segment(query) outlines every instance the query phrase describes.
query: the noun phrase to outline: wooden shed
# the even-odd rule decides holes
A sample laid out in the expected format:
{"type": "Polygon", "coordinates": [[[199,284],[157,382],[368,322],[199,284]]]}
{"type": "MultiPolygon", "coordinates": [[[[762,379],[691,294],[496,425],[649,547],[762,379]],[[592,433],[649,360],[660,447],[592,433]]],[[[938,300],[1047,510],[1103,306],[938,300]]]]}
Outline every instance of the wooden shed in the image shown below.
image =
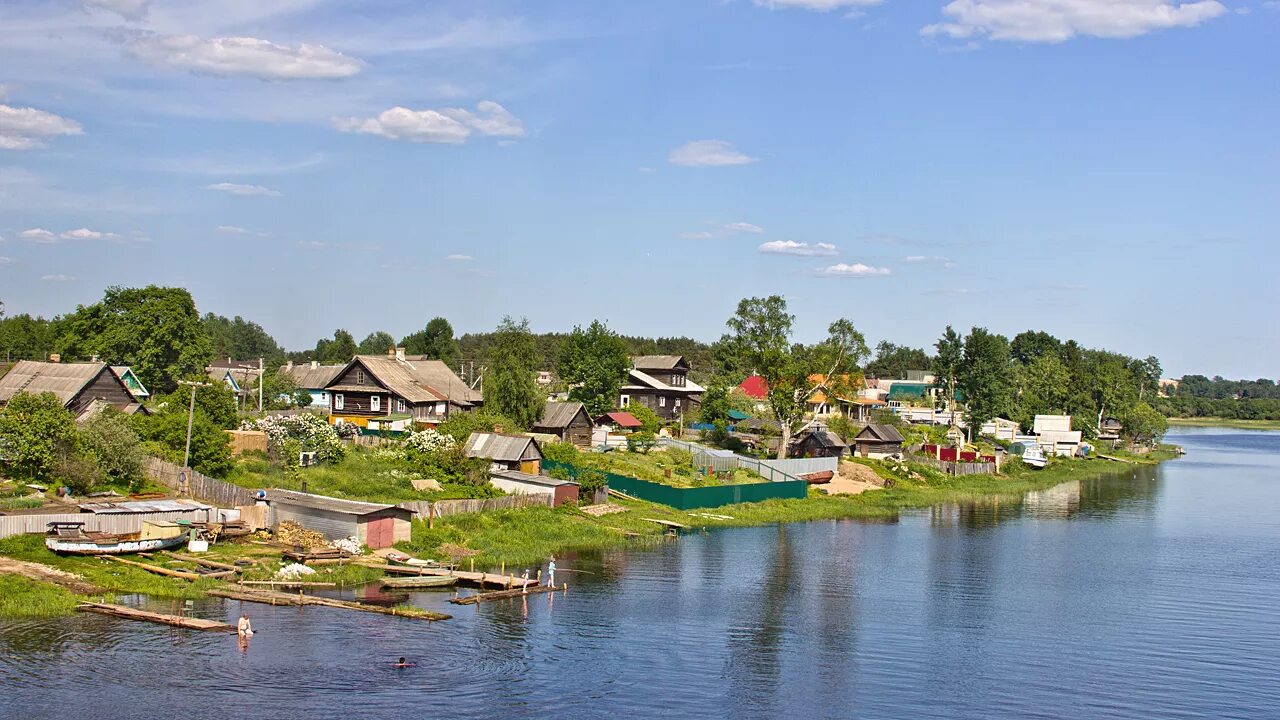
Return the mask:
{"type": "Polygon", "coordinates": [[[295,522],[305,528],[322,533],[326,539],[336,540],[353,536],[372,549],[391,547],[394,543],[410,540],[412,511],[398,506],[361,502],[272,488],[267,494],[267,501],[270,508],[269,524],[273,529],[286,520],[295,522]]]}
{"type": "Polygon", "coordinates": [[[504,470],[491,473],[490,484],[508,493],[523,495],[532,495],[543,494],[551,496],[551,506],[556,507],[566,502],[576,502],[579,497],[579,487],[576,482],[516,471],[504,470]]]}
{"type": "Polygon", "coordinates": [[[819,458],[824,457],[841,457],[849,453],[849,447],[835,433],[823,426],[815,426],[802,433],[795,443],[793,451],[793,455],[797,457],[819,458]]]}
{"type": "Polygon", "coordinates": [[[854,439],[857,454],[862,457],[882,459],[902,452],[904,439],[897,429],[890,425],[872,423],[863,428],[854,439]]]}
{"type": "Polygon", "coordinates": [[[540,447],[535,439],[522,435],[509,435],[497,433],[477,433],[470,434],[464,450],[467,457],[490,460],[491,473],[502,470],[515,470],[534,475],[540,474],[543,455],[540,447]]]}
{"type": "Polygon", "coordinates": [[[592,440],[593,422],[582,403],[578,402],[554,402],[548,401],[545,405],[542,417],[531,429],[535,433],[553,435],[563,442],[571,443],[580,447],[590,447],[592,440]]]}

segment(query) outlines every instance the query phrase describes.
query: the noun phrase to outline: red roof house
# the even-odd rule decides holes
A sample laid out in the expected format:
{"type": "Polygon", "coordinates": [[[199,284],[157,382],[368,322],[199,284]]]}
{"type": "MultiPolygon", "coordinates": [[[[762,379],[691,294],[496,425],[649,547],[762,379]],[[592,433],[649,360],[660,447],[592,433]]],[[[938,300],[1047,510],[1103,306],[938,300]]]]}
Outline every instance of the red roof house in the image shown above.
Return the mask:
{"type": "Polygon", "coordinates": [[[631,413],[618,411],[607,413],[596,419],[596,423],[600,425],[612,425],[622,429],[632,430],[641,428],[644,425],[631,413]]]}

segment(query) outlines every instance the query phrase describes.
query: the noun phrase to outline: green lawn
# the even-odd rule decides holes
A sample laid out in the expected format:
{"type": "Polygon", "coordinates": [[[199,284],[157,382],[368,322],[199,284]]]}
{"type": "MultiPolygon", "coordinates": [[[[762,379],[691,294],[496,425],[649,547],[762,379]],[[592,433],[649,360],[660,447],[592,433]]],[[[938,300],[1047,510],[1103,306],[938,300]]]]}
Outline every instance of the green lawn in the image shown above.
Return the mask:
{"type": "Polygon", "coordinates": [[[693,465],[691,454],[683,450],[654,448],[649,454],[619,450],[606,453],[579,452],[572,464],[581,467],[588,467],[628,477],[679,487],[699,487],[711,485],[744,484],[766,482],[761,476],[748,470],[738,469],[726,478],[700,476],[693,465]],[[670,478],[666,475],[670,469],[670,478]]]}
{"type": "Polygon", "coordinates": [[[462,498],[492,497],[501,493],[488,486],[444,483],[440,491],[424,492],[413,489],[411,479],[422,476],[400,460],[384,457],[363,448],[356,448],[337,464],[312,466],[291,474],[262,457],[247,457],[238,461],[233,471],[223,478],[228,482],[251,489],[276,488],[300,491],[305,479],[307,492],[341,498],[391,504],[408,501],[431,501],[462,498]]]}

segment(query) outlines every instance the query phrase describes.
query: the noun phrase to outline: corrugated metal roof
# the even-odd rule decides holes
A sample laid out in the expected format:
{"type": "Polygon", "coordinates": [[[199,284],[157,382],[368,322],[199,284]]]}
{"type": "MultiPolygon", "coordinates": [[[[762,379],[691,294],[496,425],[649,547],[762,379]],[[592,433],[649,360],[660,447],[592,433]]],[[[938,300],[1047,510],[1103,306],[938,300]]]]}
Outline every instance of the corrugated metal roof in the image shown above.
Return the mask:
{"type": "Polygon", "coordinates": [[[468,439],[465,448],[466,456],[473,458],[480,458],[504,462],[514,462],[520,460],[531,443],[537,443],[532,438],[525,436],[519,436],[494,433],[472,433],[468,439]]]}
{"type": "Polygon", "coordinates": [[[685,386],[674,386],[661,381],[645,372],[637,369],[632,369],[629,374],[631,380],[639,383],[639,385],[632,385],[629,387],[634,387],[649,388],[668,391],[691,393],[691,394],[705,392],[702,387],[691,381],[687,381],[685,386]]]}
{"type": "Polygon", "coordinates": [[[508,479],[513,481],[549,487],[557,487],[565,485],[572,485],[577,484],[572,481],[559,479],[547,476],[535,475],[513,470],[503,470],[490,473],[491,477],[508,479]]]}
{"type": "Polygon", "coordinates": [[[180,499],[160,499],[143,501],[130,501],[114,503],[104,502],[79,504],[80,511],[95,514],[132,514],[178,512],[212,509],[212,506],[192,500],[180,499]]]}
{"type": "Polygon", "coordinates": [[[581,402],[557,402],[549,401],[545,404],[542,419],[535,424],[534,428],[551,428],[562,429],[568,427],[578,413],[583,411],[584,407],[581,402]]]}
{"type": "Polygon", "coordinates": [[[57,363],[22,360],[15,365],[0,380],[0,402],[7,402],[15,395],[22,392],[34,394],[53,393],[63,404],[68,403],[108,367],[102,363],[57,363]]]}
{"type": "Polygon", "coordinates": [[[304,389],[323,389],[335,380],[339,373],[344,369],[345,365],[306,365],[297,365],[287,370],[299,388],[304,389]]]}
{"type": "Polygon", "coordinates": [[[635,416],[627,412],[610,412],[601,416],[605,421],[619,426],[625,428],[639,428],[643,425],[635,416]]]}
{"type": "Polygon", "coordinates": [[[634,368],[641,370],[670,370],[674,369],[680,365],[684,359],[683,356],[675,355],[650,355],[646,356],[637,356],[632,358],[632,364],[634,368]]]}
{"type": "Polygon", "coordinates": [[[370,503],[343,499],[279,489],[266,490],[268,503],[304,507],[351,515],[364,515],[391,509],[403,509],[393,505],[370,503]]]}

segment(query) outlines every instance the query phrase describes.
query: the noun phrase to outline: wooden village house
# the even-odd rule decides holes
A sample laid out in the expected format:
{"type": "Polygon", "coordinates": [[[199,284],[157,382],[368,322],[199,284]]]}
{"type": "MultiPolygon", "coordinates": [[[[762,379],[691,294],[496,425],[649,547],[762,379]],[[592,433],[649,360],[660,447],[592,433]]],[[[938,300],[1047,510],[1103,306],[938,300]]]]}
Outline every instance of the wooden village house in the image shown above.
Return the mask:
{"type": "Polygon", "coordinates": [[[685,414],[692,414],[700,403],[703,389],[688,379],[690,367],[684,356],[640,356],[632,358],[632,366],[625,385],[621,388],[618,406],[623,409],[631,407],[633,403],[644,405],[652,410],[664,421],[673,421],[685,414]]]}
{"type": "Polygon", "coordinates": [[[24,360],[18,362],[0,380],[0,407],[4,406],[16,395],[23,392],[33,394],[52,393],[73,414],[79,416],[90,410],[92,406],[110,406],[130,414],[143,411],[142,406],[119,375],[108,364],[93,362],[73,363],[45,362],[24,360]]]}
{"type": "Polygon", "coordinates": [[[865,458],[883,459],[902,452],[905,440],[896,428],[890,425],[871,423],[862,429],[854,438],[855,451],[858,456],[865,458]]]}
{"type": "Polygon", "coordinates": [[[540,434],[554,435],[562,442],[571,443],[580,447],[589,447],[592,443],[593,422],[582,403],[578,402],[555,402],[549,401],[545,404],[541,419],[532,428],[532,432],[540,434]]]}
{"type": "Polygon", "coordinates": [[[384,423],[394,420],[413,426],[433,426],[444,421],[453,413],[472,410],[483,402],[481,394],[472,389],[441,361],[404,356],[403,349],[395,348],[385,356],[369,355],[357,356],[343,368],[325,388],[330,400],[330,422],[352,423],[365,428],[372,419],[384,423]]]}
{"type": "Polygon", "coordinates": [[[518,471],[532,475],[538,475],[541,471],[542,451],[536,440],[525,435],[511,435],[499,433],[477,433],[470,434],[464,449],[465,455],[469,458],[484,459],[490,461],[490,470],[495,473],[507,470],[518,471]]]}

